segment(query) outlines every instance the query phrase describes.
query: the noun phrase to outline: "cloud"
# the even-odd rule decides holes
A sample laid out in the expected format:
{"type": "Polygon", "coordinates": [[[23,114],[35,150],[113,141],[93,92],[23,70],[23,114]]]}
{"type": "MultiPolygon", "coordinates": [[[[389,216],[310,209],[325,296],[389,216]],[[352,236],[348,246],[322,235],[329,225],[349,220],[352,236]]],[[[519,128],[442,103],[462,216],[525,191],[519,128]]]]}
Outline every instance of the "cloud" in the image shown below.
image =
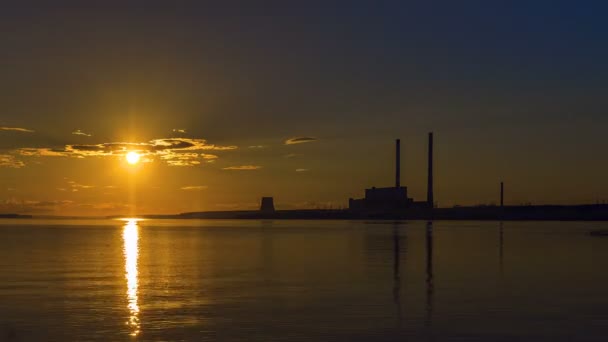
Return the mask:
{"type": "Polygon", "coordinates": [[[68,200],[41,201],[33,200],[22,200],[11,198],[0,202],[0,212],[20,213],[46,213],[55,211],[60,208],[64,208],[65,207],[73,204],[73,202],[68,200]]]}
{"type": "Polygon", "coordinates": [[[294,171],[299,172],[305,172],[309,171],[309,169],[301,168],[299,168],[294,171]]]}
{"type": "Polygon", "coordinates": [[[204,190],[208,188],[208,186],[185,186],[180,188],[181,190],[190,191],[199,191],[204,190]]]}
{"type": "Polygon", "coordinates": [[[186,133],[186,130],[184,129],[173,129],[172,131],[176,133],[186,133]]]}
{"type": "Polygon", "coordinates": [[[16,127],[0,127],[0,130],[5,131],[12,131],[30,133],[34,133],[35,131],[29,129],[16,127]]]}
{"type": "Polygon", "coordinates": [[[298,156],[298,154],[292,153],[286,155],[284,155],[284,158],[293,158],[297,156],[298,156]]]}
{"type": "Polygon", "coordinates": [[[69,156],[69,153],[64,150],[47,148],[21,148],[14,151],[16,153],[23,156],[54,157],[64,157],[69,156]]]}
{"type": "Polygon", "coordinates": [[[72,192],[78,192],[79,190],[83,190],[95,188],[96,187],[92,185],[88,185],[80,184],[74,181],[67,181],[68,185],[71,189],[72,192]]]}
{"type": "Polygon", "coordinates": [[[266,147],[262,145],[251,145],[253,146],[248,146],[248,148],[253,149],[262,149],[266,147]]]}
{"type": "Polygon", "coordinates": [[[199,158],[199,153],[173,153],[163,154],[159,157],[166,162],[169,166],[193,166],[201,164],[197,159],[199,158]]]}
{"type": "Polygon", "coordinates": [[[217,155],[201,153],[189,152],[184,153],[169,153],[161,154],[160,158],[165,161],[168,165],[175,166],[194,166],[202,163],[197,159],[203,159],[209,162],[213,161],[219,157],[217,155]]]}
{"type": "Polygon", "coordinates": [[[0,154],[0,167],[20,168],[25,166],[25,163],[19,160],[17,160],[14,156],[5,154],[0,154]]]}
{"type": "Polygon", "coordinates": [[[239,147],[233,145],[225,146],[220,146],[212,144],[207,144],[206,140],[202,139],[178,138],[163,138],[141,143],[125,142],[115,142],[96,144],[79,144],[67,145],[63,148],[20,148],[12,152],[23,156],[54,157],[64,156],[80,158],[91,157],[123,157],[130,151],[136,151],[146,160],[152,161],[152,157],[158,156],[169,165],[176,166],[193,166],[202,163],[197,159],[203,159],[210,163],[219,156],[213,154],[199,153],[203,151],[224,151],[237,149],[239,147]]]}
{"type": "Polygon", "coordinates": [[[295,137],[288,139],[283,143],[286,145],[290,145],[304,143],[313,142],[318,140],[317,138],[313,137],[295,137]]]}
{"type": "Polygon", "coordinates": [[[79,129],[76,129],[78,130],[72,132],[73,135],[78,135],[90,137],[93,135],[91,134],[89,134],[84,132],[79,129]]]}
{"type": "Polygon", "coordinates": [[[257,170],[262,168],[262,166],[250,165],[244,165],[240,166],[232,166],[223,168],[223,170],[257,170]]]}
{"type": "Polygon", "coordinates": [[[166,161],[169,166],[194,166],[202,164],[199,162],[201,161],[193,160],[170,160],[166,161]]]}

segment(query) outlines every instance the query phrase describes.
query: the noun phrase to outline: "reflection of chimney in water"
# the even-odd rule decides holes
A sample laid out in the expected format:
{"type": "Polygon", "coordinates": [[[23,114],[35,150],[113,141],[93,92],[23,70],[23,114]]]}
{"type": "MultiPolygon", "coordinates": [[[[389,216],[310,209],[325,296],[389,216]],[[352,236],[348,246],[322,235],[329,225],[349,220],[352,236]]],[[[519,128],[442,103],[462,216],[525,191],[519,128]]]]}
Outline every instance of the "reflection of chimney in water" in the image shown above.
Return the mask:
{"type": "MultiPolygon", "coordinates": [[[[396,222],[393,227],[393,292],[393,298],[395,303],[397,307],[397,318],[400,326],[402,319],[402,315],[400,295],[401,290],[400,271],[400,257],[401,251],[400,240],[399,223],[396,222]]],[[[405,248],[404,251],[405,254],[405,248]]]]}
{"type": "Polygon", "coordinates": [[[433,225],[432,221],[428,221],[426,229],[426,302],[426,324],[429,326],[432,320],[433,306],[433,295],[434,291],[433,274],[433,225]]]}
{"type": "Polygon", "coordinates": [[[503,223],[501,220],[499,223],[499,263],[500,269],[501,275],[503,271],[504,251],[504,236],[503,223]]]}
{"type": "Polygon", "coordinates": [[[396,139],[396,167],[395,172],[396,170],[395,181],[395,187],[398,188],[400,187],[400,139],[396,139]]]}

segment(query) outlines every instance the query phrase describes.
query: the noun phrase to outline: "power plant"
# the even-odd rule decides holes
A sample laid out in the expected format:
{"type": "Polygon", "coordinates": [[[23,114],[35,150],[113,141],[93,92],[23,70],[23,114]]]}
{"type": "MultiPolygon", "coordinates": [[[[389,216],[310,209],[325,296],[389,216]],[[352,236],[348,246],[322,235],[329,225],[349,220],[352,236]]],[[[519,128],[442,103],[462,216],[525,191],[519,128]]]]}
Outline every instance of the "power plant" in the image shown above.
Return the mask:
{"type": "Polygon", "coordinates": [[[160,215],[146,216],[150,218],[198,218],[217,219],[221,218],[240,219],[380,219],[399,220],[403,219],[448,220],[599,220],[608,221],[608,204],[574,205],[505,205],[505,183],[500,181],[499,205],[456,206],[440,208],[436,206],[433,189],[434,185],[434,159],[433,135],[431,131],[428,135],[427,166],[427,189],[426,200],[420,201],[415,201],[408,196],[408,188],[401,185],[401,146],[399,138],[395,142],[395,173],[394,186],[388,187],[372,187],[365,190],[365,197],[358,199],[350,198],[348,209],[309,209],[275,210],[273,197],[263,197],[260,204],[259,210],[192,212],[166,216],[160,215]]]}
{"type": "Polygon", "coordinates": [[[411,207],[432,209],[434,205],[433,190],[433,133],[431,132],[428,137],[428,177],[427,200],[418,202],[408,197],[407,187],[401,186],[400,182],[401,178],[401,156],[400,139],[396,139],[395,144],[395,186],[379,188],[373,187],[365,190],[365,197],[360,199],[349,198],[349,209],[351,212],[370,213],[380,214],[400,212],[411,207]]]}

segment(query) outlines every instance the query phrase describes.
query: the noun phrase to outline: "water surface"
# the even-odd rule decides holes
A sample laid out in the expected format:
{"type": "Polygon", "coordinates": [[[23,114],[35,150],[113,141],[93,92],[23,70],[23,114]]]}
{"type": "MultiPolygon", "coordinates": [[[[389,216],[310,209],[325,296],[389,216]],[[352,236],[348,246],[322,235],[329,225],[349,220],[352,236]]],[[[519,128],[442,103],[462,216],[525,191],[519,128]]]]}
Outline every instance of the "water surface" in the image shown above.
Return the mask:
{"type": "Polygon", "coordinates": [[[0,341],[85,340],[114,341],[144,340],[303,341],[307,340],[328,341],[460,340],[473,341],[604,341],[608,333],[608,238],[590,237],[589,230],[608,228],[608,223],[568,222],[435,222],[432,226],[424,222],[289,221],[169,220],[124,221],[0,220],[0,341]]]}

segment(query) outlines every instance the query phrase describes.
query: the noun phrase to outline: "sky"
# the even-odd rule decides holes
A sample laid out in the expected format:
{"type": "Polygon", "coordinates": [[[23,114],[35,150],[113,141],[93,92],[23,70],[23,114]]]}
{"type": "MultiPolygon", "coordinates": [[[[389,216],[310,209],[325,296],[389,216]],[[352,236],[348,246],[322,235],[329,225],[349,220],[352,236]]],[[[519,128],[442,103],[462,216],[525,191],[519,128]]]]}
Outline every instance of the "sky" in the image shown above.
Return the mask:
{"type": "Polygon", "coordinates": [[[93,215],[170,213],[258,208],[261,196],[274,196],[277,209],[347,206],[349,197],[362,197],[365,188],[394,185],[394,138],[402,139],[402,182],[416,201],[426,199],[426,135],[432,130],[435,135],[435,198],[439,206],[498,203],[499,183],[505,181],[505,203],[591,203],[608,200],[608,160],[604,156],[608,146],[605,90],[608,79],[607,6],[597,1],[536,1],[221,1],[110,1],[92,5],[77,1],[27,2],[1,5],[0,20],[0,212],[58,215],[93,215]],[[138,165],[129,165],[123,156],[132,149],[143,155],[138,165]]]}

